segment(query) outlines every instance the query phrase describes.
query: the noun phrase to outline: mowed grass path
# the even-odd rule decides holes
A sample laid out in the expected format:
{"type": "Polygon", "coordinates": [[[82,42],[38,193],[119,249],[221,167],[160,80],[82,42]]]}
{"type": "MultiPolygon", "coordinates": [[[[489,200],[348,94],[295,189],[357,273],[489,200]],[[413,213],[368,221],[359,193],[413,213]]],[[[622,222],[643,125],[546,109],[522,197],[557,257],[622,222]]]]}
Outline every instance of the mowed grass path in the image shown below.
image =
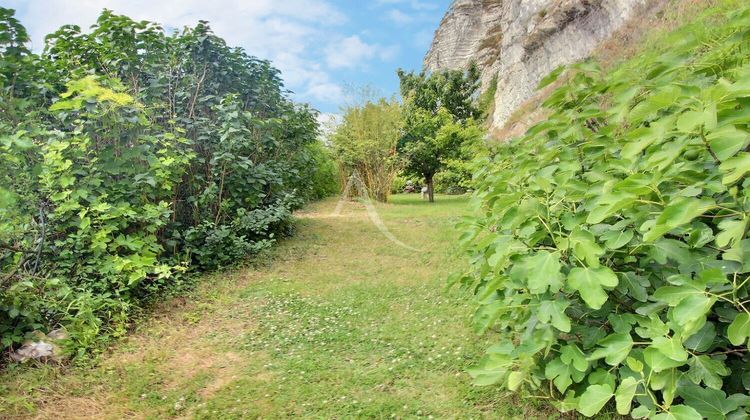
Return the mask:
{"type": "Polygon", "coordinates": [[[391,204],[377,204],[377,210],[388,229],[402,241],[422,251],[407,250],[386,239],[368,217],[363,204],[348,202],[339,216],[332,215],[336,199],[313,204],[299,214],[298,235],[281,243],[267,265],[208,275],[191,295],[163,303],[152,319],[141,324],[128,338],[116,344],[95,365],[62,369],[49,367],[8,371],[0,379],[0,417],[81,418],[170,418],[278,418],[296,416],[323,418],[375,417],[380,418],[499,418],[533,416],[539,413],[508,400],[495,388],[473,388],[465,371],[490,343],[488,338],[474,335],[469,325],[472,304],[456,290],[445,291],[445,277],[460,267],[461,257],[453,248],[458,235],[453,226],[466,211],[467,198],[439,196],[433,205],[422,201],[415,195],[394,197],[391,204]]]}

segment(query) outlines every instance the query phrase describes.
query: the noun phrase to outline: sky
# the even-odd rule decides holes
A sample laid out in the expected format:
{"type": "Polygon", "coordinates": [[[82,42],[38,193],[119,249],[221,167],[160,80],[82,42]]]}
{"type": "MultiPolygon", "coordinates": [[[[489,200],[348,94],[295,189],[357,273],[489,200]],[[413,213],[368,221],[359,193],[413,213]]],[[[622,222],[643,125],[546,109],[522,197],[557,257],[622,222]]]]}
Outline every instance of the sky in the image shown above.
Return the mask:
{"type": "Polygon", "coordinates": [[[378,96],[390,96],[398,92],[396,69],[420,70],[423,58],[442,17],[451,0],[372,0],[368,1],[346,0],[2,0],[2,6],[16,9],[16,16],[27,29],[32,39],[32,49],[42,51],[44,36],[65,24],[76,24],[86,29],[93,24],[102,9],[106,8],[135,19],[159,22],[169,30],[194,25],[200,20],[207,20],[216,34],[226,39],[229,45],[243,47],[251,55],[270,60],[280,69],[287,88],[294,92],[293,97],[296,101],[309,103],[325,115],[340,113],[341,107],[353,102],[362,86],[371,86],[378,96]]]}

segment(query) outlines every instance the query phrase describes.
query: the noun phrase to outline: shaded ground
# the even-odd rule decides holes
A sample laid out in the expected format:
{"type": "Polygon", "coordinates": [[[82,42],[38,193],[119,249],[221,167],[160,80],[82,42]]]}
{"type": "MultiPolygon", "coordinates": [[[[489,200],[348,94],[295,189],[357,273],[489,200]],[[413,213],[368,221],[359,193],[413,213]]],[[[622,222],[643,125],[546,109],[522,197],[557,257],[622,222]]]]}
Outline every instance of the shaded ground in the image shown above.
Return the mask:
{"type": "Polygon", "coordinates": [[[350,203],[339,216],[331,216],[336,200],[320,202],[301,212],[298,235],[280,245],[268,266],[209,275],[189,297],[167,301],[153,318],[112,349],[95,367],[19,369],[0,375],[0,417],[79,418],[162,418],[317,417],[478,418],[547,416],[501,396],[496,388],[474,388],[464,371],[488,345],[488,339],[474,336],[468,324],[471,305],[454,290],[445,292],[445,278],[461,263],[451,250],[457,236],[453,226],[466,208],[466,198],[440,196],[432,206],[415,196],[395,196],[392,204],[378,205],[378,212],[393,235],[422,252],[401,248],[384,238],[369,220],[363,205],[350,203]]]}

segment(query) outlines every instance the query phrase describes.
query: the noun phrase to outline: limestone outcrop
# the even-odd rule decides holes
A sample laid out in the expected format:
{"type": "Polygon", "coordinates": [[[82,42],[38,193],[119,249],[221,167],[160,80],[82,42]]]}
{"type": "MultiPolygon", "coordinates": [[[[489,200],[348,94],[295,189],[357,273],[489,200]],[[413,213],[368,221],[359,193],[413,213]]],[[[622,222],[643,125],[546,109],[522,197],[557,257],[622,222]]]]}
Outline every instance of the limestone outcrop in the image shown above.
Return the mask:
{"type": "Polygon", "coordinates": [[[483,86],[487,88],[496,76],[497,80],[494,111],[491,117],[491,127],[496,128],[502,127],[517,108],[532,96],[540,80],[558,66],[572,63],[587,57],[597,46],[625,23],[639,7],[643,6],[650,0],[455,0],[446,14],[435,34],[432,45],[424,60],[424,68],[428,71],[466,68],[474,61],[481,69],[483,86]]]}

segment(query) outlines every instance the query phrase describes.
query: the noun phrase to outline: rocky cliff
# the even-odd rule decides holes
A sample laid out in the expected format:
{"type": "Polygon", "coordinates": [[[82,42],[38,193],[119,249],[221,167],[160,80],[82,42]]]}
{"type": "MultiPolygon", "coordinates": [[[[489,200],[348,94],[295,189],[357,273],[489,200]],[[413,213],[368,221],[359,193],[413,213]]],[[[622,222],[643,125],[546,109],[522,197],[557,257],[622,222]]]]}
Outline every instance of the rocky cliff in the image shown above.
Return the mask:
{"type": "Polygon", "coordinates": [[[424,68],[428,71],[465,68],[473,61],[480,67],[484,89],[488,87],[493,78],[497,77],[494,111],[491,116],[491,127],[496,128],[502,127],[517,108],[532,96],[540,80],[558,66],[571,63],[587,57],[595,48],[628,20],[638,8],[644,6],[650,0],[455,0],[437,30],[431,47],[424,60],[424,68]]]}

